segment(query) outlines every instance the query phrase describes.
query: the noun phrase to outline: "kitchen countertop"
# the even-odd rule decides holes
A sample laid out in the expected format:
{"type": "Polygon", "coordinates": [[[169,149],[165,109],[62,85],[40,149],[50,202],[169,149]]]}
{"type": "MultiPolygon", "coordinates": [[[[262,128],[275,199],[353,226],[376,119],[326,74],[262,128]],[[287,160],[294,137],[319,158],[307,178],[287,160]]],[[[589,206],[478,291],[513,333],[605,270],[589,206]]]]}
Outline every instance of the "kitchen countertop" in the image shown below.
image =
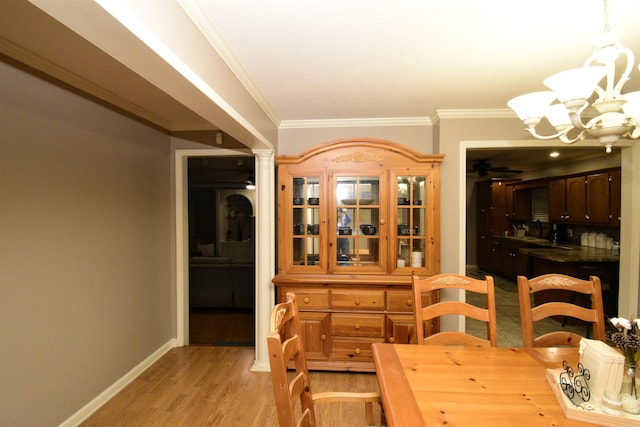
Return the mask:
{"type": "Polygon", "coordinates": [[[539,247],[520,248],[519,252],[526,255],[556,262],[619,262],[619,255],[615,255],[611,249],[596,248],[562,243],[554,243],[544,239],[527,236],[523,237],[509,236],[500,236],[501,239],[516,241],[538,246],[539,247]]]}

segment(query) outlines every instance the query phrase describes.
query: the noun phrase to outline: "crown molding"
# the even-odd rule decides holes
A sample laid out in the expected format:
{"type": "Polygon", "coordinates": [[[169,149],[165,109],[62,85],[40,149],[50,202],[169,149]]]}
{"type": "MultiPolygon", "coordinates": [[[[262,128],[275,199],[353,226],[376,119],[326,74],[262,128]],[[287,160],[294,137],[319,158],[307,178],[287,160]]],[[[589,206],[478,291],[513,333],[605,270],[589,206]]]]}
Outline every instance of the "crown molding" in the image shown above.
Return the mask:
{"type": "Polygon", "coordinates": [[[205,37],[238,79],[252,97],[277,128],[280,122],[279,118],[258,87],[229,47],[217,29],[214,23],[209,19],[201,0],[176,0],[179,5],[205,37]]]}
{"type": "Polygon", "coordinates": [[[440,109],[435,112],[439,119],[484,119],[507,118],[517,118],[517,116],[513,110],[506,108],[502,109],[440,109]]]}
{"type": "Polygon", "coordinates": [[[283,120],[280,124],[279,129],[323,128],[356,127],[379,127],[383,126],[387,127],[420,126],[432,126],[432,120],[428,117],[405,117],[401,118],[360,118],[354,119],[300,120],[283,120]]]}

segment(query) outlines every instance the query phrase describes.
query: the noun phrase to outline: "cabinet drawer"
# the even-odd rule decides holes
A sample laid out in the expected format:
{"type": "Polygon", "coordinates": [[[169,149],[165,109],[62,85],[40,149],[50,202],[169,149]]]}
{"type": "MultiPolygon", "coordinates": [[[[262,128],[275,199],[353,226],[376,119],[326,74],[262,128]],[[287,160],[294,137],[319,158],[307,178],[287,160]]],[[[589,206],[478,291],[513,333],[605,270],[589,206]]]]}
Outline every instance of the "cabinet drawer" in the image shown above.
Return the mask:
{"type": "Polygon", "coordinates": [[[371,344],[377,342],[383,342],[383,338],[353,338],[349,339],[335,338],[332,341],[332,360],[338,360],[345,361],[343,360],[356,361],[372,361],[372,357],[371,344]]]}
{"type": "Polygon", "coordinates": [[[322,309],[329,309],[329,292],[326,290],[301,289],[291,288],[286,291],[295,293],[299,311],[304,311],[322,309]]]}
{"type": "Polygon", "coordinates": [[[364,337],[384,337],[384,314],[358,314],[332,313],[331,318],[331,332],[333,336],[364,337]]]}
{"type": "Polygon", "coordinates": [[[331,290],[331,307],[333,308],[353,310],[375,310],[384,311],[384,291],[370,291],[348,290],[331,290]]]}
{"type": "Polygon", "coordinates": [[[414,308],[413,307],[414,303],[413,299],[413,295],[411,291],[387,291],[387,311],[394,312],[403,312],[412,313],[414,308]]]}

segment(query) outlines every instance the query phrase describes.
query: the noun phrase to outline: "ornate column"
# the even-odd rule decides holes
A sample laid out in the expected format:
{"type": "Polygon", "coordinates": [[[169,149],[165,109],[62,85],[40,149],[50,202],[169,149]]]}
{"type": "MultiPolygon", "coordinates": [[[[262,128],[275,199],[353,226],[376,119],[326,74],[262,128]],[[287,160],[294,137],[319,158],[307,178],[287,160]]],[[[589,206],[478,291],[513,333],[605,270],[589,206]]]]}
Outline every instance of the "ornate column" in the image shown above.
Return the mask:
{"type": "Polygon", "coordinates": [[[275,181],[274,152],[270,149],[253,149],[256,161],[255,167],[256,189],[256,237],[255,248],[256,272],[255,353],[256,358],[252,367],[251,371],[269,371],[269,358],[266,339],[269,327],[270,315],[275,299],[274,286],[271,280],[275,273],[275,226],[276,222],[275,213],[275,181]]]}

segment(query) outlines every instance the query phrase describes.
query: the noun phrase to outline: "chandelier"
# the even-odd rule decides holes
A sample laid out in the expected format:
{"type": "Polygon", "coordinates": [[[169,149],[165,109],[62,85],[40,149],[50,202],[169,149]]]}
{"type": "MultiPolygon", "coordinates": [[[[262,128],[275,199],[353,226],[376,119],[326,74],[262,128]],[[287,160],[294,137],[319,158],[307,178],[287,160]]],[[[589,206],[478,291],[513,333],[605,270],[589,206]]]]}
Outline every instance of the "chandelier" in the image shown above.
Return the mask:
{"type": "Polygon", "coordinates": [[[589,137],[598,139],[605,147],[607,153],[611,153],[611,148],[620,138],[633,139],[640,137],[640,91],[621,94],[621,90],[627,81],[634,66],[634,56],[631,50],[622,46],[619,42],[623,32],[610,30],[608,11],[608,0],[604,0],[604,9],[605,21],[604,32],[594,42],[596,50],[585,62],[582,67],[564,71],[548,77],[543,83],[551,90],[525,94],[510,100],[507,105],[513,109],[526,126],[526,130],[536,138],[545,140],[559,138],[563,143],[571,144],[589,137]],[[548,136],[538,134],[535,128],[545,116],[557,133],[548,136]],[[594,117],[587,117],[588,121],[584,122],[582,116],[588,106],[594,107],[598,114],[594,117]],[[625,62],[624,70],[616,83],[616,62],[625,62]],[[606,77],[604,89],[599,83],[606,77]],[[590,98],[597,98],[590,104],[590,98]]]}

